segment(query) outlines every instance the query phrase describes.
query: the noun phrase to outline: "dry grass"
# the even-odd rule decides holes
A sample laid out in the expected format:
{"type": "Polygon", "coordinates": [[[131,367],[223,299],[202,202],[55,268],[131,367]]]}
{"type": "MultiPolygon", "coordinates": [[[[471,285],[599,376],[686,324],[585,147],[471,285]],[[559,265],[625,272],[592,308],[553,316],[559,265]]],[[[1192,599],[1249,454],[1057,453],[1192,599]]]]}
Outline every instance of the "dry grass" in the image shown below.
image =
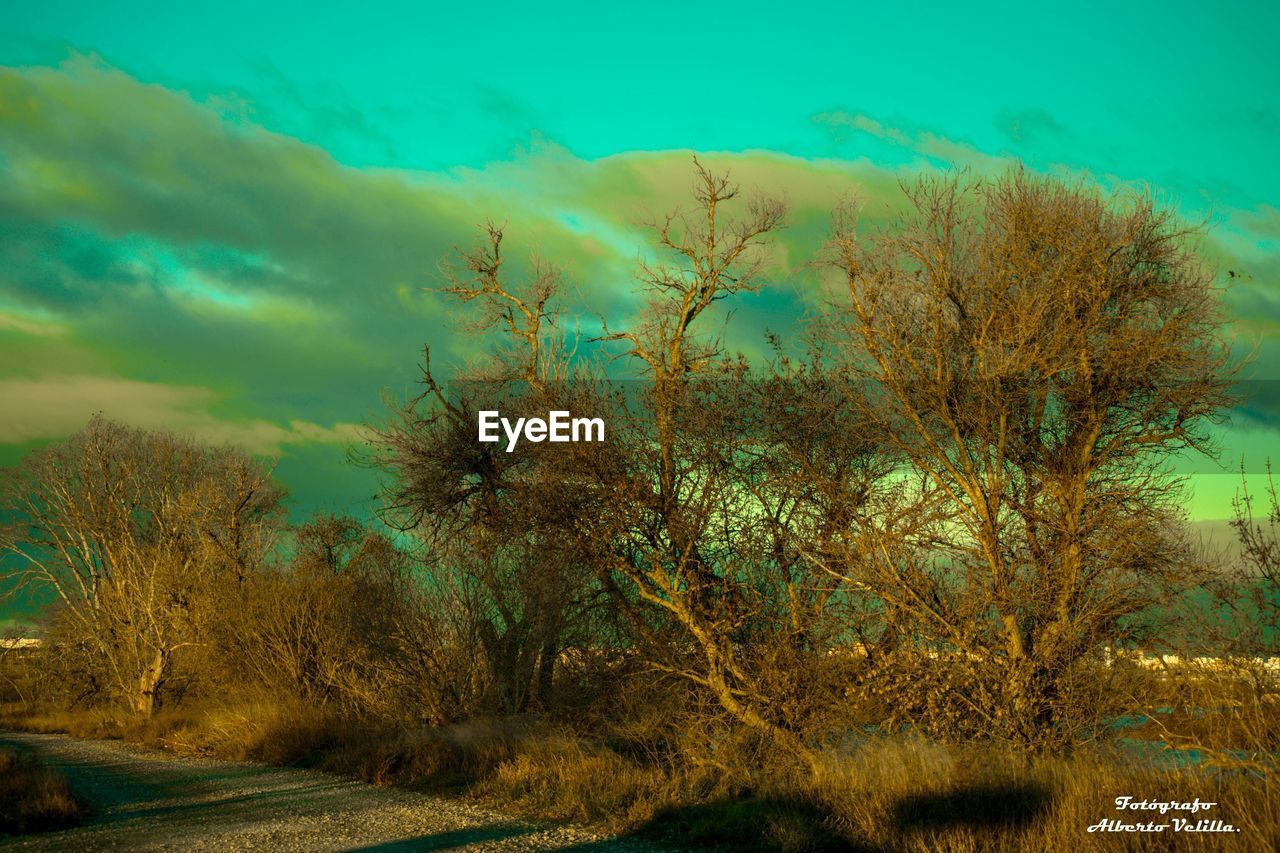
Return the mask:
{"type": "Polygon", "coordinates": [[[1280,850],[1280,791],[1269,777],[1166,768],[1119,753],[1085,751],[1071,757],[1033,757],[992,746],[951,748],[921,740],[876,739],[829,760],[818,778],[777,769],[756,772],[748,786],[725,785],[725,778],[752,771],[738,767],[721,776],[705,765],[655,768],[578,740],[543,739],[502,765],[481,787],[490,797],[548,817],[600,822],[684,846],[714,844],[737,849],[804,850],[839,848],[922,851],[1029,850],[1150,850],[1230,844],[1233,849],[1280,850]],[[1242,831],[1226,836],[1087,832],[1102,819],[1149,820],[1153,814],[1116,811],[1116,796],[1154,800],[1207,801],[1219,803],[1207,816],[1232,823],[1242,831]]]}
{"type": "Polygon", "coordinates": [[[87,736],[124,737],[182,752],[324,768],[377,783],[460,794],[530,816],[598,824],[685,846],[770,850],[866,849],[916,851],[1162,850],[1174,847],[1272,850],[1280,846],[1280,793],[1271,775],[1179,768],[1119,751],[1083,750],[1070,757],[1033,756],[993,746],[950,747],[918,739],[876,738],[832,753],[816,778],[765,757],[760,744],[726,729],[691,726],[672,736],[663,751],[636,747],[636,734],[586,735],[543,724],[514,721],[475,722],[441,729],[370,729],[318,710],[275,704],[265,699],[228,706],[210,706],[162,714],[147,723],[124,723],[94,712],[18,716],[0,708],[0,724],[87,736]],[[1160,801],[1198,799],[1219,803],[1207,816],[1227,821],[1243,831],[1227,836],[1087,832],[1088,827],[1104,819],[1148,820],[1152,813],[1116,811],[1114,799],[1123,795],[1160,801]]]}
{"type": "Polygon", "coordinates": [[[1196,768],[1178,769],[1109,750],[1083,751],[1070,757],[1032,756],[992,747],[946,748],[920,740],[872,742],[840,760],[831,762],[813,787],[813,794],[835,820],[843,835],[875,847],[918,851],[1025,850],[1159,850],[1229,843],[1233,849],[1273,850],[1280,841],[1280,793],[1273,779],[1256,775],[1215,773],[1196,768]],[[1129,824],[1161,817],[1156,812],[1118,812],[1114,798],[1129,795],[1136,800],[1216,802],[1218,806],[1198,816],[1221,819],[1241,829],[1241,833],[1215,837],[1158,833],[1089,833],[1086,829],[1104,819],[1122,819],[1129,824]]]}
{"type": "Polygon", "coordinates": [[[65,734],[81,738],[119,740],[146,745],[183,755],[198,755],[286,766],[314,766],[326,752],[357,739],[359,729],[335,714],[301,705],[275,702],[265,698],[249,698],[231,704],[196,703],[162,711],[146,720],[113,709],[69,709],[32,708],[18,703],[0,705],[0,727],[47,734],[65,734]]]}
{"type": "Polygon", "coordinates": [[[635,827],[651,819],[663,809],[679,804],[684,787],[666,768],[641,763],[596,744],[563,734],[552,734],[547,737],[529,741],[520,752],[495,768],[495,772],[479,786],[479,791],[496,801],[511,803],[529,813],[551,818],[587,822],[607,821],[621,828],[635,827]]]}
{"type": "Polygon", "coordinates": [[[55,772],[39,766],[30,757],[11,750],[0,750],[0,834],[21,834],[59,829],[79,824],[86,815],[86,810],[71,793],[65,780],[55,772]]]}
{"type": "Polygon", "coordinates": [[[34,709],[22,703],[11,703],[0,706],[0,726],[8,728],[46,734],[67,734],[77,737],[103,739],[123,739],[125,726],[119,712],[95,709],[75,710],[65,710],[50,708],[34,709]]]}

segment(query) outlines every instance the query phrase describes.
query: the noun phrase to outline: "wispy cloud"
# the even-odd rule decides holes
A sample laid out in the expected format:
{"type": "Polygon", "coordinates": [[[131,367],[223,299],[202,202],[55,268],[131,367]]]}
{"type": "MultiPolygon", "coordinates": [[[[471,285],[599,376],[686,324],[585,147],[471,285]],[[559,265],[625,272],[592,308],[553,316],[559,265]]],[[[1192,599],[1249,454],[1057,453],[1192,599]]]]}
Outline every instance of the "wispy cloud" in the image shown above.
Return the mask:
{"type": "Polygon", "coordinates": [[[213,413],[220,396],[207,388],[150,383],[112,377],[82,376],[54,376],[37,379],[0,379],[0,444],[18,444],[64,436],[84,426],[83,412],[101,412],[107,416],[145,427],[163,427],[193,434],[214,444],[232,443],[259,454],[277,455],[285,444],[310,442],[345,444],[359,440],[361,430],[357,424],[337,423],[327,426],[296,419],[283,426],[263,419],[227,418],[213,413]]]}

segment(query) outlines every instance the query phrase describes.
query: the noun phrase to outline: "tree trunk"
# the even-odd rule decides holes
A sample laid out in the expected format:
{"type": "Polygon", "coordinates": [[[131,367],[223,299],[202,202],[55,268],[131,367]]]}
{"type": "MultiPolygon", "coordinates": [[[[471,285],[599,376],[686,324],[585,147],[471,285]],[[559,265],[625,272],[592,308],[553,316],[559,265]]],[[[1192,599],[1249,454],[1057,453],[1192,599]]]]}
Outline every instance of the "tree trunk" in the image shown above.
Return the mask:
{"type": "Polygon", "coordinates": [[[740,722],[762,734],[795,758],[815,777],[821,772],[821,763],[817,752],[809,747],[798,734],[766,719],[753,708],[740,701],[729,684],[728,675],[716,659],[709,655],[708,679],[706,683],[721,706],[732,716],[740,722]]]}
{"type": "Polygon", "coordinates": [[[153,658],[138,677],[137,692],[134,697],[134,711],[141,716],[149,719],[160,707],[159,692],[168,674],[169,664],[169,654],[167,650],[158,649],[153,658]]]}
{"type": "Polygon", "coordinates": [[[551,708],[552,691],[554,680],[554,669],[558,654],[556,641],[547,640],[542,647],[535,676],[535,684],[534,693],[538,703],[543,710],[551,708]]]}

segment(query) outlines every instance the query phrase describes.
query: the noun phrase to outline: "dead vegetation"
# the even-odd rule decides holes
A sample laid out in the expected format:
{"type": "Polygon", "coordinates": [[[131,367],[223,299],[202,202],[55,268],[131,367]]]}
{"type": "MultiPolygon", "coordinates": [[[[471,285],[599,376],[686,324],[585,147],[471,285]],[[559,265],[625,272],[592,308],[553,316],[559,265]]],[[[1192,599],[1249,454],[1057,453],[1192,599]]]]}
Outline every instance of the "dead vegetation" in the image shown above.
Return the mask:
{"type": "Polygon", "coordinates": [[[23,834],[56,830],[79,824],[86,818],[87,810],[72,794],[63,778],[55,772],[40,766],[32,757],[10,749],[0,749],[0,834],[23,834]]]}
{"type": "Polygon", "coordinates": [[[1247,496],[1236,509],[1246,563],[1224,571],[1187,544],[1172,454],[1213,451],[1206,431],[1230,405],[1232,374],[1214,279],[1196,258],[1196,236],[1142,195],[1120,196],[1016,171],[994,181],[925,179],[909,187],[905,218],[880,233],[862,233],[853,212],[841,211],[820,267],[837,297],[800,348],[775,338],[766,364],[725,350],[726,308],[779,276],[770,251],[786,208],[696,164],[691,206],[659,221],[637,283],[646,307],[588,337],[563,314],[564,277],[547,262],[513,263],[495,226],[449,270],[445,288],[471,314],[484,355],[446,377],[425,358],[422,396],[394,404],[362,460],[385,474],[377,521],[323,515],[289,529],[268,467],[237,452],[94,419],[82,434],[34,454],[5,481],[3,545],[23,578],[55,589],[44,646],[6,655],[6,725],[143,741],[181,752],[323,767],[373,781],[459,792],[534,814],[681,840],[784,849],[1006,850],[1113,844],[1160,850],[1161,838],[1089,835],[1119,796],[1213,799],[1220,815],[1262,846],[1280,838],[1275,792],[1276,673],[1251,663],[1276,654],[1276,507],[1260,522],[1247,496]],[[513,416],[562,409],[607,421],[604,444],[497,446],[476,441],[476,413],[491,408],[513,416]],[[1182,663],[1157,672],[1132,663],[1135,648],[1178,655],[1182,663]]]}

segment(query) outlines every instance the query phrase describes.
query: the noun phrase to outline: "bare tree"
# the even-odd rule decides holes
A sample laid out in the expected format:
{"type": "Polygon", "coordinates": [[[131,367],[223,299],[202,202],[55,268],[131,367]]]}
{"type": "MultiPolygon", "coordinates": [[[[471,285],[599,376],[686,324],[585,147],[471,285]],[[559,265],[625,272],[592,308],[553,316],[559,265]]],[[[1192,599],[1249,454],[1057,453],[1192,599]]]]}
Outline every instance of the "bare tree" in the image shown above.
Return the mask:
{"type": "Polygon", "coordinates": [[[1182,603],[1182,619],[1196,630],[1165,640],[1159,644],[1162,666],[1157,678],[1172,719],[1168,725],[1156,715],[1150,723],[1171,747],[1194,750],[1213,766],[1270,774],[1278,768],[1277,749],[1280,743],[1280,579],[1280,500],[1269,464],[1263,494],[1252,492],[1242,471],[1242,488],[1233,502],[1234,516],[1231,522],[1241,548],[1204,587],[1192,591],[1182,603]]]}
{"type": "Polygon", "coordinates": [[[0,504],[12,520],[0,533],[0,547],[10,555],[16,576],[24,583],[47,585],[56,593],[61,618],[70,636],[92,648],[115,692],[142,716],[154,713],[178,651],[202,642],[208,603],[217,584],[237,578],[264,555],[280,522],[282,491],[272,482],[268,468],[237,450],[208,447],[168,432],[135,430],[95,416],[84,430],[69,439],[28,455],[16,469],[6,472],[0,504]]]}
{"type": "Polygon", "coordinates": [[[1234,651],[1251,655],[1271,657],[1280,653],[1280,498],[1269,463],[1262,511],[1256,509],[1257,496],[1248,490],[1247,481],[1243,481],[1241,492],[1235,501],[1232,524],[1241,545],[1240,565],[1231,578],[1233,594],[1228,599],[1231,612],[1231,631],[1236,647],[1234,651]]]}
{"type": "Polygon", "coordinates": [[[588,513],[582,499],[563,472],[562,459],[544,445],[526,444],[509,453],[502,446],[477,442],[477,412],[485,408],[524,416],[556,409],[579,409],[588,403],[569,376],[574,342],[562,325],[555,303],[563,284],[559,271],[534,259],[531,276],[518,286],[509,284],[503,271],[503,231],[491,224],[480,247],[460,254],[460,267],[446,267],[447,291],[472,309],[476,332],[498,329],[497,345],[490,357],[463,370],[450,382],[440,382],[431,369],[429,347],[423,369],[424,393],[401,408],[379,435],[373,463],[388,471],[384,517],[389,524],[414,533],[425,545],[431,573],[437,576],[440,588],[467,602],[475,630],[460,632],[479,639],[487,665],[485,705],[509,713],[523,711],[533,701],[548,704],[566,632],[587,607],[597,603],[588,562],[573,550],[564,534],[588,513]]]}
{"type": "MultiPolygon", "coordinates": [[[[815,760],[798,716],[819,702],[816,675],[831,637],[821,636],[844,581],[823,573],[804,560],[795,542],[833,533],[829,486],[844,495],[853,460],[839,452],[811,452],[841,417],[840,400],[806,399],[815,387],[801,369],[782,363],[771,377],[758,376],[745,360],[725,354],[706,328],[713,305],[738,294],[757,292],[764,286],[771,238],[783,225],[787,208],[779,199],[750,198],[738,214],[739,188],[695,160],[694,211],[673,213],[654,226],[662,261],[642,265],[640,281],[652,297],[645,315],[633,329],[607,329],[601,340],[620,343],[645,384],[643,394],[624,395],[624,405],[610,416],[616,437],[608,452],[624,461],[604,474],[602,504],[607,507],[609,547],[595,550],[605,556],[606,579],[647,638],[651,665],[689,680],[708,692],[731,717],[807,761],[815,760]]],[[[842,451],[857,444],[841,437],[842,451]]]]}
{"type": "Polygon", "coordinates": [[[1094,190],[1016,171],[994,181],[922,180],[908,189],[911,212],[889,232],[862,236],[852,216],[839,217],[835,261],[848,283],[847,311],[838,322],[851,377],[850,397],[901,455],[893,499],[862,519],[864,546],[851,550],[844,573],[880,595],[915,642],[966,675],[955,681],[914,680],[992,732],[1032,742],[1061,735],[1070,702],[1065,692],[1080,662],[1123,634],[1128,620],[1193,581],[1196,574],[1175,534],[1182,482],[1166,465],[1172,452],[1211,450],[1207,429],[1228,404],[1231,373],[1216,288],[1194,253],[1195,235],[1143,195],[1109,199],[1094,190]]]}
{"type": "Polygon", "coordinates": [[[263,686],[303,702],[340,708],[358,715],[401,716],[396,707],[403,696],[398,631],[408,612],[413,612],[417,588],[412,559],[386,536],[345,515],[319,515],[297,528],[291,558],[252,574],[235,599],[235,608],[221,619],[219,641],[226,667],[241,686],[263,686]]]}

